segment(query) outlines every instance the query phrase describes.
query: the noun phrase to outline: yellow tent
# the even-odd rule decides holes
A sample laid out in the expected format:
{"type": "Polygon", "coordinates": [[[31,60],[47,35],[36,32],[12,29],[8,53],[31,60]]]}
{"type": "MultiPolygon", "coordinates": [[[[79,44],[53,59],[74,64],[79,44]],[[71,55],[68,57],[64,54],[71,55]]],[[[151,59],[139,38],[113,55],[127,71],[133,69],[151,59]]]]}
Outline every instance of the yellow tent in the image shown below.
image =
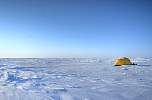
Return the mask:
{"type": "Polygon", "coordinates": [[[128,65],[132,65],[133,64],[130,60],[129,58],[123,57],[124,58],[120,58],[116,60],[115,65],[115,66],[128,65]]]}

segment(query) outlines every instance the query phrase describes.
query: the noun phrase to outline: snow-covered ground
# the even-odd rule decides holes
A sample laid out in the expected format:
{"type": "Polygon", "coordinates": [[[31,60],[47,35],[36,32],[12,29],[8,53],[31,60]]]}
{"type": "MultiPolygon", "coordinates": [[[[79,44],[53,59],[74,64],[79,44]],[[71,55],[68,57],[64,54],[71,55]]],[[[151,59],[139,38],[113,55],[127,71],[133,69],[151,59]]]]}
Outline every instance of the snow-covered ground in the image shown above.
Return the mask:
{"type": "Polygon", "coordinates": [[[113,59],[101,59],[93,58],[89,59],[85,58],[78,58],[66,59],[52,58],[50,59],[0,59],[0,100],[152,100],[152,58],[137,58],[132,60],[138,64],[134,66],[125,66],[120,68],[113,66],[113,59]]]}

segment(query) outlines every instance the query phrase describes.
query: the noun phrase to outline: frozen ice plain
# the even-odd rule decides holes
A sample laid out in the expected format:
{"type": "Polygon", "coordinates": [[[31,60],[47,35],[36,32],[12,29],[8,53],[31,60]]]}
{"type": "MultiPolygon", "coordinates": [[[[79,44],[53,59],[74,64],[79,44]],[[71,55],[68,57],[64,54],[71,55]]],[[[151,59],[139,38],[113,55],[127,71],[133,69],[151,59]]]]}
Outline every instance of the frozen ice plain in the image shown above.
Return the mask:
{"type": "Polygon", "coordinates": [[[0,59],[0,100],[152,100],[152,58],[137,58],[131,59],[139,66],[125,66],[124,68],[120,68],[114,67],[112,63],[113,63],[114,59],[109,59],[87,58],[51,58],[49,59],[0,59]]]}

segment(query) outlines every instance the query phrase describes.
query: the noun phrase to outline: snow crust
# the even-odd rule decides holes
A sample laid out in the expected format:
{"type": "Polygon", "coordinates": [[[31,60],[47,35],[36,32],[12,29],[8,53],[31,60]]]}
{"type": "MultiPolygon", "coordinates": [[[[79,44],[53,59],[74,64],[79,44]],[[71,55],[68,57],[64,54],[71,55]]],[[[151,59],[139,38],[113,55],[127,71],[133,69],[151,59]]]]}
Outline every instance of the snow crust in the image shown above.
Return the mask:
{"type": "Polygon", "coordinates": [[[109,58],[110,59],[94,58],[61,58],[39,59],[17,59],[0,59],[0,100],[151,100],[152,96],[152,58],[137,58],[131,59],[139,65],[133,66],[124,66],[120,68],[113,66],[113,59],[109,58]]]}

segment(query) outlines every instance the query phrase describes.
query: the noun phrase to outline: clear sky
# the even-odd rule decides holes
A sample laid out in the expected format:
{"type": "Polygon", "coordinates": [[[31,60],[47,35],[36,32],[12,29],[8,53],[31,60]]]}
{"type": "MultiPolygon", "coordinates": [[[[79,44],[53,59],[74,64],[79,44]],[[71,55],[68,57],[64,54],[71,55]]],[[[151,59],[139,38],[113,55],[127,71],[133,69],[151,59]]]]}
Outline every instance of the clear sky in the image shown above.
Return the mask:
{"type": "Polygon", "coordinates": [[[152,0],[0,0],[0,57],[92,57],[115,56],[152,56],[152,45],[151,47],[152,39],[152,0]]]}

